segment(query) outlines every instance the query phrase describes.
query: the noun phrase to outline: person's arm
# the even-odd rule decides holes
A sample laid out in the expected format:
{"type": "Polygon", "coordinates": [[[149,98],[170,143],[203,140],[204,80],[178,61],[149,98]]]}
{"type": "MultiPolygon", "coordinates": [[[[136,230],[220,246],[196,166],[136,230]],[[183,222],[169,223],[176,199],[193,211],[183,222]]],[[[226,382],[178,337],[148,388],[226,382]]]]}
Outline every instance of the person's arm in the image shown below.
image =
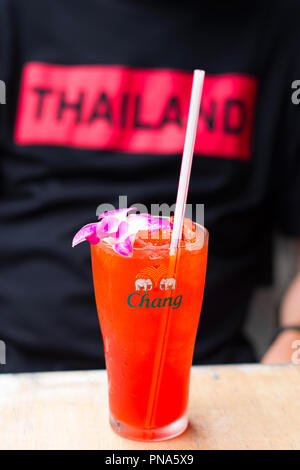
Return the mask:
{"type": "MultiPolygon", "coordinates": [[[[280,325],[283,326],[300,325],[300,238],[296,241],[297,245],[298,270],[293,280],[290,284],[282,300],[280,312],[280,325]]],[[[262,363],[266,364],[283,363],[291,362],[293,354],[297,345],[296,341],[300,341],[300,331],[294,330],[285,330],[279,334],[262,359],[262,363]]]]}

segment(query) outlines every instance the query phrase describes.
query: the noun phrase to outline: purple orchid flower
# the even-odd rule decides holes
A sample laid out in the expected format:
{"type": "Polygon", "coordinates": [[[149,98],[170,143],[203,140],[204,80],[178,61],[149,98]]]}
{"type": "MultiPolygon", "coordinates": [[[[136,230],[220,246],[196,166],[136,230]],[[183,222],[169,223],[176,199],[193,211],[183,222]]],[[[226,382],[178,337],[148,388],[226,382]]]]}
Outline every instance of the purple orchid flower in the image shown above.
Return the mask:
{"type": "Polygon", "coordinates": [[[169,220],[153,217],[148,214],[127,214],[132,210],[138,210],[134,207],[130,208],[109,211],[98,216],[99,222],[89,224],[81,228],[74,237],[72,244],[73,247],[86,240],[90,242],[90,244],[95,245],[99,244],[102,240],[106,239],[113,247],[116,252],[123,256],[131,256],[133,252],[133,244],[138,231],[143,230],[148,230],[154,232],[161,230],[167,230],[172,228],[172,224],[169,220]]]}

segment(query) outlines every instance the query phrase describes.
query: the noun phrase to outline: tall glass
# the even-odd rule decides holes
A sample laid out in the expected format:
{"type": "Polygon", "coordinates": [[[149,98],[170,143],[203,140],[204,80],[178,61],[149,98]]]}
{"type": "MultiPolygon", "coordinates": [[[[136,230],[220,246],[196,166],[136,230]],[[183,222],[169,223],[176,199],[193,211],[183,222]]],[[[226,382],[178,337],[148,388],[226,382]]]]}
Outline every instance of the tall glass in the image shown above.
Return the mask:
{"type": "Polygon", "coordinates": [[[201,309],[205,280],[208,245],[208,231],[203,227],[196,225],[197,240],[192,242],[181,242],[175,262],[170,262],[169,247],[169,240],[147,241],[138,238],[135,243],[132,257],[124,257],[114,252],[111,246],[104,241],[91,247],[94,287],[98,313],[103,339],[107,371],[108,375],[110,419],[113,429],[123,436],[143,440],[161,440],[170,438],[180,434],[186,429],[188,423],[187,412],[190,372],[196,335],[201,309]]]}

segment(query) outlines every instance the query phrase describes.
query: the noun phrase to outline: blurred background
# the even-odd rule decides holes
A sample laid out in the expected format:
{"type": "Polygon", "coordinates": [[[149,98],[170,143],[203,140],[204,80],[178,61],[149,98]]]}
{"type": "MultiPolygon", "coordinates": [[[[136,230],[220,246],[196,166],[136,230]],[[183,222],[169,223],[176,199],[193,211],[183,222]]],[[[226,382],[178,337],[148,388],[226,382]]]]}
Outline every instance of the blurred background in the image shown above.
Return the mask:
{"type": "MultiPolygon", "coordinates": [[[[96,309],[88,243],[72,248],[72,239],[81,226],[95,222],[97,205],[107,203],[118,209],[118,195],[127,195],[128,207],[138,202],[150,208],[152,204],[175,204],[188,111],[193,69],[202,68],[206,73],[187,203],[205,205],[205,224],[210,234],[208,263],[204,298],[194,354],[194,364],[250,363],[259,360],[268,348],[278,322],[278,305],[296,270],[295,250],[288,238],[276,237],[274,257],[272,252],[274,231],[297,241],[300,236],[300,175],[299,108],[291,100],[291,84],[300,76],[298,15],[300,4],[294,0],[273,3],[257,1],[212,2],[206,5],[200,2],[108,0],[27,0],[0,0],[0,77],[7,85],[6,104],[0,106],[0,193],[0,339],[8,344],[7,363],[0,372],[14,372],[103,368],[105,361],[96,309]]],[[[271,360],[289,362],[291,355],[289,341],[271,360]]],[[[285,317],[285,325],[299,323],[300,297],[292,309],[297,314],[285,317]]]]}

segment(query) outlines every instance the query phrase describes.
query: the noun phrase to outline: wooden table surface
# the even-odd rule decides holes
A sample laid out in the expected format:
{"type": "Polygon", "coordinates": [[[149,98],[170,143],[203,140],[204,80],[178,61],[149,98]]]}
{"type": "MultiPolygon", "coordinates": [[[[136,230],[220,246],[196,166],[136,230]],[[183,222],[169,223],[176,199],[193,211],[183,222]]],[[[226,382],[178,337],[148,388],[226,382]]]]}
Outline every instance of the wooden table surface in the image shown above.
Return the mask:
{"type": "Polygon", "coordinates": [[[108,418],[106,371],[95,371],[21,374],[0,376],[0,449],[127,449],[131,450],[140,449],[186,450],[195,449],[300,449],[300,366],[292,365],[276,366],[243,365],[237,366],[192,367],[189,413],[191,425],[182,436],[165,442],[145,443],[127,440],[116,435],[109,427],[108,418]]]}

